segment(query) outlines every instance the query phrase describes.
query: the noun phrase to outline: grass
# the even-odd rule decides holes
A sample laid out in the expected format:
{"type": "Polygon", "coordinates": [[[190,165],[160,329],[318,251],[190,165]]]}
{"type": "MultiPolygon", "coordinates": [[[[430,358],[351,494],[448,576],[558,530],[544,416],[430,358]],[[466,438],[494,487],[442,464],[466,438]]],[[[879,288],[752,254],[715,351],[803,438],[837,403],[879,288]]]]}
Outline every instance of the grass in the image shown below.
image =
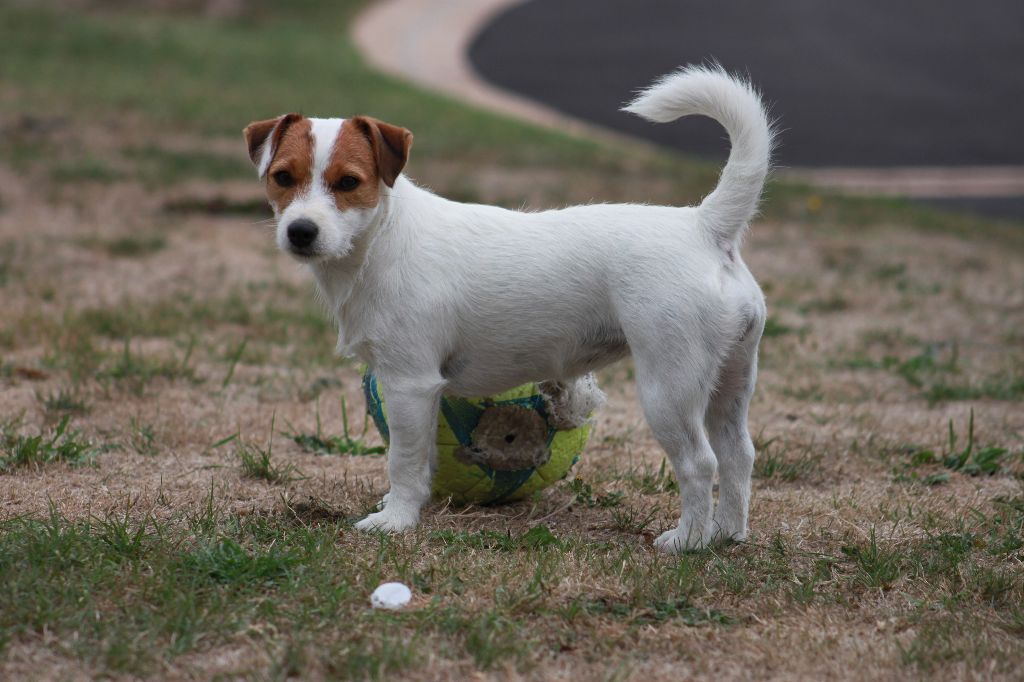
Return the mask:
{"type": "Polygon", "coordinates": [[[37,394],[37,399],[48,414],[87,414],[90,410],[90,406],[87,400],[74,390],[66,388],[61,388],[56,391],[45,394],[37,394]]]}
{"type": "Polygon", "coordinates": [[[799,448],[794,452],[786,449],[783,443],[776,438],[766,439],[758,438],[755,442],[755,448],[757,455],[754,464],[753,477],[763,479],[776,479],[787,482],[792,482],[809,478],[819,467],[822,456],[814,451],[812,446],[806,446],[799,448]]]}
{"type": "Polygon", "coordinates": [[[79,432],[69,428],[71,419],[70,415],[65,415],[53,429],[46,432],[41,431],[33,435],[25,435],[18,432],[18,421],[8,421],[0,425],[0,473],[12,473],[15,469],[36,468],[53,463],[60,462],[76,465],[89,464],[101,448],[86,438],[79,432]]]}
{"type": "Polygon", "coordinates": [[[191,344],[184,352],[180,359],[157,358],[150,355],[132,351],[130,338],[125,338],[122,344],[122,353],[114,355],[111,362],[105,365],[95,376],[99,379],[107,379],[125,383],[131,386],[134,393],[141,394],[152,379],[159,378],[174,380],[183,379],[193,381],[198,380],[194,372],[189,366],[191,355],[191,344]]]}
{"type": "Polygon", "coordinates": [[[82,240],[82,244],[115,257],[124,258],[137,258],[152,255],[165,249],[167,245],[167,240],[165,236],[160,234],[133,234],[106,239],[94,238],[82,240]]]}
{"type": "MultiPolygon", "coordinates": [[[[1020,567],[988,571],[993,556],[1012,556],[1015,550],[970,539],[1008,530],[1019,543],[1024,507],[1012,499],[996,510],[979,510],[970,528],[910,544],[885,542],[875,532],[863,543],[829,542],[836,554],[806,553],[779,537],[766,544],[672,559],[626,547],[559,537],[543,523],[518,532],[437,530],[408,539],[356,535],[339,543],[352,532],[346,520],[297,525],[287,514],[237,516],[216,508],[212,493],[205,506],[173,519],[159,519],[128,507],[84,520],[69,520],[54,510],[44,519],[14,518],[0,523],[0,627],[18,640],[44,629],[57,636],[57,650],[112,673],[148,674],[177,657],[268,630],[286,633],[273,660],[301,676],[322,674],[326,669],[347,676],[407,672],[427,649],[439,656],[469,660],[469,669],[485,671],[509,667],[526,674],[566,647],[611,651],[636,645],[646,628],[747,628],[732,594],[749,600],[791,598],[796,604],[857,602],[880,590],[900,589],[905,598],[964,605],[965,600],[1008,605],[1021,597],[1020,567]],[[368,592],[385,578],[403,580],[427,599],[411,611],[395,614],[367,611],[368,592]],[[596,581],[617,596],[596,597],[584,586],[553,591],[572,566],[578,566],[586,582],[596,581]],[[617,644],[605,638],[610,623],[622,627],[617,644]]],[[[933,637],[922,629],[902,653],[904,664],[927,668],[933,637]]]]}
{"type": "Polygon", "coordinates": [[[1014,460],[1024,462],[1024,451],[1014,456],[1010,448],[994,445],[978,446],[975,441],[975,416],[972,408],[968,417],[966,442],[961,449],[953,420],[949,420],[947,427],[947,439],[943,449],[937,451],[926,447],[908,446],[904,448],[904,456],[895,469],[895,481],[900,482],[918,482],[930,486],[943,484],[950,480],[950,471],[972,476],[990,476],[1000,473],[1008,463],[1014,460]],[[946,470],[934,471],[939,467],[946,470]]]}
{"type": "MultiPolygon", "coordinates": [[[[354,436],[350,431],[345,396],[341,396],[342,434],[337,436],[330,436],[323,433],[318,401],[316,408],[316,431],[312,434],[290,433],[285,435],[306,451],[324,455],[345,455],[356,456],[379,455],[384,454],[387,449],[383,446],[372,446],[367,444],[363,438],[354,436]]],[[[361,432],[365,435],[369,426],[369,415],[365,413],[361,432]]]]}
{"type": "Polygon", "coordinates": [[[917,354],[903,358],[893,355],[887,355],[878,360],[862,355],[851,357],[839,362],[838,366],[853,369],[887,370],[902,378],[910,385],[921,390],[922,397],[932,404],[951,401],[997,400],[1008,401],[1024,401],[1024,378],[1014,373],[1006,373],[965,382],[958,343],[945,343],[927,344],[917,354]]]}
{"type": "Polygon", "coordinates": [[[261,219],[268,217],[238,135],[247,121],[298,108],[310,114],[370,113],[412,128],[418,137],[409,173],[450,197],[538,208],[596,200],[683,203],[695,200],[716,181],[718,166],[638,148],[581,140],[475,111],[369,71],[345,37],[346,23],[362,3],[245,3],[241,17],[217,20],[189,9],[144,10],[104,0],[80,6],[23,3],[0,7],[0,100],[8,113],[0,143],[0,164],[14,184],[0,199],[0,283],[6,303],[0,325],[0,484],[0,676],[259,678],[610,678],[729,675],[780,669],[802,678],[896,678],[942,674],[1013,679],[1022,664],[1024,499],[1021,494],[1020,335],[1012,306],[1013,257],[1024,243],[1020,229],[918,208],[906,202],[838,198],[784,183],[773,184],[745,253],[777,312],[767,322],[751,425],[775,438],[760,439],[748,540],[672,558],[651,550],[651,539],[678,519],[678,484],[635,406],[629,362],[603,373],[610,399],[574,478],[514,506],[482,509],[429,506],[419,530],[397,537],[357,533],[351,525],[377,504],[387,483],[380,449],[350,424],[344,401],[340,426],[325,429],[314,401],[322,394],[358,396],[358,371],[332,353],[337,330],[309,293],[306,276],[274,252],[261,219]],[[387,580],[401,580],[415,591],[412,607],[393,614],[369,609],[369,593],[387,580]],[[270,414],[301,424],[316,409],[316,429],[288,431],[287,452],[262,431],[270,414]],[[332,456],[298,468],[299,449],[332,456]]]}
{"type": "Polygon", "coordinates": [[[243,476],[264,481],[273,484],[287,484],[305,478],[292,463],[281,465],[272,462],[273,450],[273,436],[274,426],[272,421],[268,441],[265,447],[243,442],[239,439],[237,444],[236,455],[240,464],[243,476]]]}

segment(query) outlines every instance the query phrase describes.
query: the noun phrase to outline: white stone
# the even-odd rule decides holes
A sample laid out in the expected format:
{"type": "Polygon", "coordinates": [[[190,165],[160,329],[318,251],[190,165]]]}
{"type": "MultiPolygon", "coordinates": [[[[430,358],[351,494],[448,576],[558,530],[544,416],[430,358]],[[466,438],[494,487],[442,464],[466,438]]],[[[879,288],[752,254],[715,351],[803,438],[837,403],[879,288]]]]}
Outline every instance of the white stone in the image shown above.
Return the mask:
{"type": "Polygon", "coordinates": [[[371,603],[374,608],[380,608],[392,610],[397,610],[402,608],[410,602],[412,595],[410,588],[403,584],[398,582],[389,582],[381,585],[371,594],[371,603]]]}

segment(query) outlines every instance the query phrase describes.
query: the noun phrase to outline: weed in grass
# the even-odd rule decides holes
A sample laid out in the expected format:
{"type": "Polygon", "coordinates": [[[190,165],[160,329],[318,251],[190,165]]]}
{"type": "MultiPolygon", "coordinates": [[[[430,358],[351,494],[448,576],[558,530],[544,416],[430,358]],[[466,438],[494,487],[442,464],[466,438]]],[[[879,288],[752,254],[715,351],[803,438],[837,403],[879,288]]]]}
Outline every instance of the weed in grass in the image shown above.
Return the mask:
{"type": "Polygon", "coordinates": [[[545,524],[540,524],[531,528],[518,538],[518,544],[520,548],[541,549],[551,547],[561,548],[565,545],[553,534],[545,524]]]}
{"type": "Polygon", "coordinates": [[[157,436],[155,429],[152,425],[141,421],[135,417],[129,418],[129,428],[128,445],[136,452],[143,455],[157,455],[160,449],[156,440],[157,436]]]}
{"type": "Polygon", "coordinates": [[[894,469],[894,478],[896,482],[918,482],[928,485],[937,485],[949,481],[950,475],[947,471],[942,471],[925,474],[917,470],[923,467],[943,466],[950,471],[962,473],[970,476],[993,475],[1002,471],[1003,463],[1011,456],[1008,448],[991,445],[983,447],[976,446],[974,432],[974,413],[973,408],[969,414],[966,443],[962,449],[958,449],[958,439],[952,418],[948,423],[947,443],[941,453],[937,453],[933,450],[911,446],[906,449],[908,457],[894,469]]]}
{"type": "Polygon", "coordinates": [[[853,561],[856,567],[856,571],[852,579],[853,584],[862,586],[871,589],[885,589],[891,586],[899,577],[901,573],[901,552],[896,549],[881,546],[877,541],[875,530],[871,529],[867,546],[857,545],[847,545],[842,547],[842,552],[853,561]]]}
{"type": "Polygon", "coordinates": [[[36,398],[43,406],[48,414],[86,414],[91,410],[88,402],[75,389],[61,388],[54,392],[43,394],[37,393],[36,398]]]}
{"type": "Polygon", "coordinates": [[[763,441],[759,436],[755,445],[758,455],[754,462],[753,476],[762,479],[775,479],[791,482],[808,478],[819,466],[822,456],[813,452],[813,445],[803,446],[795,455],[785,452],[782,444],[775,437],[763,441]]]}
{"type": "Polygon", "coordinates": [[[949,469],[973,476],[982,475],[993,475],[1000,470],[1002,461],[1008,456],[1009,450],[1001,447],[991,446],[976,449],[974,439],[974,413],[973,408],[970,412],[966,445],[962,450],[956,451],[957,439],[952,419],[948,422],[948,440],[947,453],[942,459],[942,463],[949,469]]]}
{"type": "Polygon", "coordinates": [[[122,351],[112,363],[98,372],[96,377],[128,382],[135,393],[141,395],[149,381],[155,378],[165,378],[170,380],[183,379],[197,381],[194,371],[188,367],[195,338],[179,361],[156,359],[132,351],[130,339],[125,337],[122,351]]]}
{"type": "Polygon", "coordinates": [[[103,362],[106,354],[96,347],[92,337],[80,329],[70,333],[62,335],[51,341],[42,361],[43,366],[53,369],[62,369],[67,371],[72,381],[76,382],[92,377],[103,362]]]}
{"type": "Polygon", "coordinates": [[[804,576],[794,576],[788,591],[789,598],[795,603],[805,606],[810,605],[821,596],[818,589],[819,579],[814,575],[806,575],[804,576]]]}
{"type": "Polygon", "coordinates": [[[93,458],[103,449],[83,437],[79,431],[67,429],[70,423],[70,415],[65,415],[50,433],[40,432],[31,436],[22,435],[17,432],[18,422],[10,421],[0,424],[0,473],[8,473],[17,468],[36,467],[55,462],[64,462],[74,465],[92,464],[93,458]]]}
{"type": "Polygon", "coordinates": [[[301,480],[305,477],[293,464],[279,465],[272,462],[273,429],[273,419],[268,444],[265,448],[252,444],[248,444],[238,440],[236,454],[239,459],[242,470],[243,476],[262,480],[276,484],[286,484],[297,480],[301,480]]]}
{"type": "MultiPolygon", "coordinates": [[[[385,454],[386,450],[384,446],[371,446],[366,444],[362,437],[353,436],[350,432],[345,396],[341,396],[341,406],[343,433],[339,436],[327,436],[323,435],[318,402],[316,408],[316,430],[314,434],[285,433],[285,435],[306,451],[318,454],[328,455],[330,454],[360,456],[385,454]]],[[[369,415],[365,413],[362,433],[366,434],[369,424],[369,415]]]]}
{"type": "Polygon", "coordinates": [[[226,388],[230,383],[233,377],[237,365],[240,360],[243,353],[248,342],[248,338],[243,338],[243,339],[235,350],[228,356],[229,365],[228,370],[222,382],[222,388],[226,388]]]}
{"type": "Polygon", "coordinates": [[[593,488],[590,484],[583,481],[580,477],[576,477],[568,484],[571,492],[575,495],[576,502],[588,507],[610,508],[617,507],[621,504],[625,496],[623,492],[619,491],[615,491],[604,493],[599,493],[595,496],[593,488]]]}
{"type": "Polygon", "coordinates": [[[678,492],[678,484],[671,472],[667,470],[667,460],[663,458],[658,471],[653,471],[646,463],[640,467],[632,469],[618,477],[627,482],[637,491],[644,494],[652,494],[678,492]]]}
{"type": "Polygon", "coordinates": [[[611,514],[613,527],[620,532],[639,535],[645,532],[657,518],[659,511],[656,507],[649,509],[645,512],[632,505],[613,509],[611,514]]]}
{"type": "Polygon", "coordinates": [[[240,545],[238,541],[229,537],[223,537],[212,542],[202,543],[186,552],[178,561],[178,570],[196,577],[227,585],[239,585],[248,588],[268,584],[285,579],[291,570],[299,564],[300,558],[294,549],[285,549],[277,545],[248,551],[240,545]]]}

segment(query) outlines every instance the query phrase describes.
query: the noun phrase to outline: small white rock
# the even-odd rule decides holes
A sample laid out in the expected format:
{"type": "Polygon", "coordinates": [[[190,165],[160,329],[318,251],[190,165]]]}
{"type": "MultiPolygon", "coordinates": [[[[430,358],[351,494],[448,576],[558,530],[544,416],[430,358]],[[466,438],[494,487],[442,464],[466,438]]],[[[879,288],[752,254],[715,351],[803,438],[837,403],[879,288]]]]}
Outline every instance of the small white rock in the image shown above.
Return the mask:
{"type": "Polygon", "coordinates": [[[389,582],[381,585],[371,594],[371,603],[374,608],[380,608],[392,610],[397,610],[402,608],[410,602],[412,595],[410,588],[403,584],[398,582],[389,582]]]}

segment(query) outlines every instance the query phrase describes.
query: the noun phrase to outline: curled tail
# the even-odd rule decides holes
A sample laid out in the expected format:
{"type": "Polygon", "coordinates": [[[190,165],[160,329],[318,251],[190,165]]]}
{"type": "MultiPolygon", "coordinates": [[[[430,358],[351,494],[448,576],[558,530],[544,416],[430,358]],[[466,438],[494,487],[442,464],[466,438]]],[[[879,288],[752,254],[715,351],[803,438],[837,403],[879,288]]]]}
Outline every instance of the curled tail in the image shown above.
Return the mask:
{"type": "Polygon", "coordinates": [[[643,91],[624,110],[654,122],[669,122],[686,115],[703,115],[715,119],[727,130],[731,141],[731,151],[716,188],[700,204],[699,223],[712,233],[721,245],[730,246],[737,240],[755,214],[769,166],[774,134],[760,97],[749,82],[731,76],[719,66],[689,66],[662,78],[643,91]]]}

